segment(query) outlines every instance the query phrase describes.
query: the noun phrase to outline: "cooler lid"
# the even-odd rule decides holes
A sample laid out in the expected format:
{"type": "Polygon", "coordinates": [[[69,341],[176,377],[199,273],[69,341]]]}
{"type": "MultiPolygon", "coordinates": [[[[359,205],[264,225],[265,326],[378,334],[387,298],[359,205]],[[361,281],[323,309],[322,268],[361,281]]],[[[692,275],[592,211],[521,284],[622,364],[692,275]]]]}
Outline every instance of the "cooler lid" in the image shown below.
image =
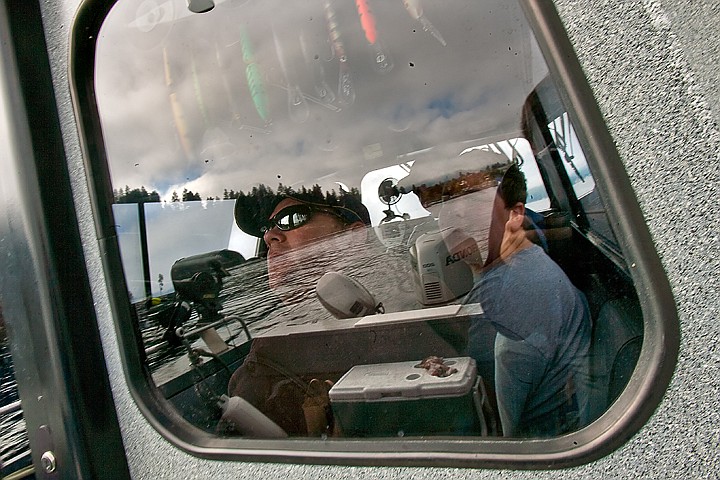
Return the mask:
{"type": "Polygon", "coordinates": [[[330,400],[334,402],[371,401],[390,401],[462,396],[468,393],[474,384],[477,375],[475,362],[471,357],[444,358],[442,365],[458,370],[444,377],[431,375],[427,369],[418,366],[422,361],[415,361],[353,366],[329,391],[330,400]]]}

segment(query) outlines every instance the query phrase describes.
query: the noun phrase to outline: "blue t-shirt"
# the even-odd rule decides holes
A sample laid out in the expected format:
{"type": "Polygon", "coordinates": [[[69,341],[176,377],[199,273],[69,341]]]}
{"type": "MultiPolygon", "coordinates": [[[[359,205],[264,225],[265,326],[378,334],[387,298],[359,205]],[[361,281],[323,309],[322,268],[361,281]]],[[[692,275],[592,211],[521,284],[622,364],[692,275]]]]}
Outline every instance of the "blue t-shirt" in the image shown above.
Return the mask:
{"type": "Polygon", "coordinates": [[[488,358],[487,321],[491,322],[498,332],[494,341],[495,387],[501,423],[504,436],[554,436],[582,427],[586,423],[588,374],[588,355],[591,333],[590,315],[584,295],[574,287],[561,268],[535,244],[512,255],[505,261],[483,273],[479,280],[466,298],[466,303],[481,303],[484,315],[471,319],[468,350],[471,356],[480,362],[488,358]]]}

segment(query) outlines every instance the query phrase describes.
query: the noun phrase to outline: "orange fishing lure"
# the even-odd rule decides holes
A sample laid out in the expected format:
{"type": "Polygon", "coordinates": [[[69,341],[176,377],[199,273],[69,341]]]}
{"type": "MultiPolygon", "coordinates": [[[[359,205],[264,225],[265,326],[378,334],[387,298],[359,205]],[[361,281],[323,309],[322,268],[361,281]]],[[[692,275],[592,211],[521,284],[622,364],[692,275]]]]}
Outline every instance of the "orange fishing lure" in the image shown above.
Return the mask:
{"type": "Polygon", "coordinates": [[[356,4],[362,27],[365,34],[366,38],[370,44],[374,45],[377,40],[376,22],[367,0],[356,0],[356,4]]]}

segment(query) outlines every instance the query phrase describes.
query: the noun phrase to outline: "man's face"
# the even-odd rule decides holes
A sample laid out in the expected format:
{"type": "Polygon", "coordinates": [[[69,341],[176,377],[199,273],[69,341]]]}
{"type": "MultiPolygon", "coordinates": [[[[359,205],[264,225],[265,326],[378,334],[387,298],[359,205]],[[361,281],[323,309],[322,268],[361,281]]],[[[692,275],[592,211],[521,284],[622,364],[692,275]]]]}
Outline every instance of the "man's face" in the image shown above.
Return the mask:
{"type": "MultiPolygon", "coordinates": [[[[285,231],[281,230],[275,226],[269,230],[264,234],[263,238],[268,247],[268,258],[279,255],[286,252],[305,245],[321,238],[338,232],[344,229],[344,223],[336,216],[329,212],[317,211],[313,211],[312,216],[308,222],[300,227],[285,231]]],[[[270,219],[286,208],[295,205],[304,205],[300,201],[290,198],[286,198],[279,203],[270,215],[270,219]]]]}
{"type": "MultiPolygon", "coordinates": [[[[281,287],[291,288],[295,285],[299,285],[308,280],[309,269],[314,267],[317,259],[322,257],[325,249],[334,247],[318,240],[329,237],[344,230],[346,226],[341,219],[329,212],[319,211],[313,211],[308,222],[298,227],[284,231],[274,226],[264,233],[263,239],[268,247],[268,271],[270,287],[275,290],[281,287]]],[[[272,218],[284,209],[294,205],[303,205],[303,203],[294,199],[286,198],[279,203],[268,218],[272,218]]]]}
{"type": "Polygon", "coordinates": [[[491,220],[488,238],[488,256],[486,260],[487,265],[499,257],[500,253],[500,249],[502,242],[506,224],[508,221],[510,212],[507,208],[504,201],[497,192],[493,203],[491,220]]]}

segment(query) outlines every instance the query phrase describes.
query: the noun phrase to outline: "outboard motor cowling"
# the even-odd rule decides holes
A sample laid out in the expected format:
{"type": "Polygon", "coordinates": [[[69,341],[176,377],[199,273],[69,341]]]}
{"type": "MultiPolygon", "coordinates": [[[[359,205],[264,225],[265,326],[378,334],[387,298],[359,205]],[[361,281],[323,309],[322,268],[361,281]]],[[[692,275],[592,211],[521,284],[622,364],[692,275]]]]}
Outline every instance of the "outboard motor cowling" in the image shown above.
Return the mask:
{"type": "Polygon", "coordinates": [[[414,283],[419,300],[423,305],[430,305],[446,303],[470,292],[474,282],[471,264],[482,265],[482,256],[476,241],[458,228],[449,228],[439,231],[422,234],[410,249],[410,253],[414,283]]]}

